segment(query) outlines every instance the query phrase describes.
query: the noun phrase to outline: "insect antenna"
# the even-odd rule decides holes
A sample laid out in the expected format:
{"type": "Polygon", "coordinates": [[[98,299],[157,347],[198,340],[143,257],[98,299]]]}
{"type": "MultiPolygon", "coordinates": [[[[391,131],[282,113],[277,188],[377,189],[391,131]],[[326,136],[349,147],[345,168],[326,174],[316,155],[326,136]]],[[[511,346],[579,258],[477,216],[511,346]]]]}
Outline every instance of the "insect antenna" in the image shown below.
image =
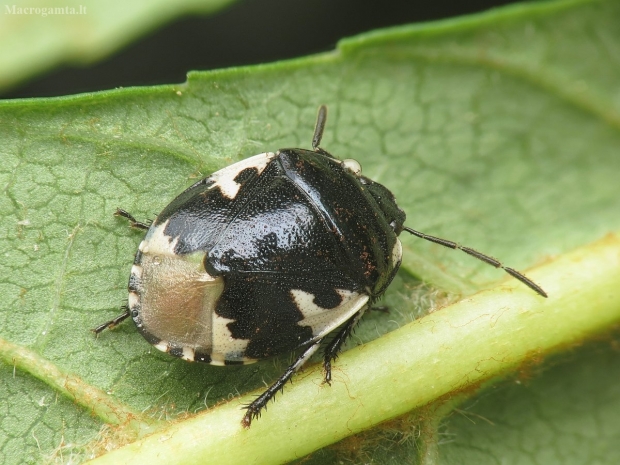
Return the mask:
{"type": "Polygon", "coordinates": [[[445,247],[453,249],[458,249],[496,268],[501,268],[510,275],[520,281],[527,286],[543,297],[547,298],[548,296],[546,292],[538,285],[521,273],[512,268],[504,266],[501,262],[472,248],[461,246],[455,242],[423,233],[404,226],[403,230],[404,230],[413,235],[431,242],[436,243],[445,247]]]}
{"type": "Polygon", "coordinates": [[[320,145],[323,134],[327,116],[327,108],[325,105],[321,105],[317,116],[317,120],[313,137],[312,142],[312,147],[316,152],[318,148],[319,152],[321,150],[319,146],[320,145]]]}

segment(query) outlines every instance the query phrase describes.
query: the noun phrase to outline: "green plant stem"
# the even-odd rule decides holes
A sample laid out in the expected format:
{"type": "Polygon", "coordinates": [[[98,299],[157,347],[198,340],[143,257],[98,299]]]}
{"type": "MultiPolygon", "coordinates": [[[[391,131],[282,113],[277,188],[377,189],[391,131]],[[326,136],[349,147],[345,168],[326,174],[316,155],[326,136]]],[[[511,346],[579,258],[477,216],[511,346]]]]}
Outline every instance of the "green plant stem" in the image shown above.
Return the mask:
{"type": "Polygon", "coordinates": [[[549,299],[541,298],[514,280],[508,280],[502,285],[472,296],[405,326],[379,339],[344,353],[335,365],[332,386],[322,385],[320,367],[316,366],[295,377],[293,384],[248,431],[241,427],[241,405],[249,402],[257,392],[232,401],[93,460],[92,465],[145,463],[190,464],[214,463],[247,464],[281,463],[300,457],[335,441],[443,397],[475,389],[483,382],[505,373],[530,360],[533,353],[537,357],[577,344],[620,320],[620,236],[611,235],[531,270],[527,274],[548,292],[549,299]]]}

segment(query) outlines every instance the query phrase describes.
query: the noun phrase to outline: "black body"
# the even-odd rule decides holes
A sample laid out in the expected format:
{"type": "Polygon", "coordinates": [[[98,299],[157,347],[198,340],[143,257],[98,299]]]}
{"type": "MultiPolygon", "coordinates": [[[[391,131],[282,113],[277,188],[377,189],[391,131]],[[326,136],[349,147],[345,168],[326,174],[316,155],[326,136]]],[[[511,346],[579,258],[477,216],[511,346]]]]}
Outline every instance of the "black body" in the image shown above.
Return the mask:
{"type": "Polygon", "coordinates": [[[340,161],[321,153],[299,149],[284,149],[279,151],[261,172],[252,167],[244,169],[234,179],[241,186],[234,198],[227,198],[209,177],[193,185],[171,202],[154,221],[153,228],[168,222],[164,231],[167,237],[176,238],[175,253],[181,255],[205,251],[204,268],[210,275],[224,277],[224,290],[216,310],[217,314],[236,321],[227,325],[235,339],[249,339],[245,357],[260,359],[292,350],[316,339],[311,327],[299,325],[304,316],[291,298],[291,289],[299,289],[314,295],[316,305],[332,309],[340,305],[341,298],[334,289],[345,289],[367,294],[374,300],[383,293],[393,278],[400,264],[392,262],[392,251],[405,219],[405,213],[398,208],[391,193],[379,184],[350,172],[340,161]]]}
{"type": "Polygon", "coordinates": [[[398,237],[402,231],[449,248],[458,249],[497,268],[501,268],[542,296],[548,297],[543,289],[524,275],[489,256],[451,241],[422,233],[404,226],[405,215],[387,188],[361,175],[361,168],[355,160],[340,161],[319,147],[326,119],[326,106],[319,110],[311,151],[297,148],[256,155],[216,172],[185,190],[166,207],[150,226],[139,222],[130,214],[120,209],[115,213],[128,219],[132,227],[148,231],[136,254],[129,282],[129,299],[124,313],[94,329],[97,334],[131,316],[142,335],[157,348],[177,357],[220,365],[248,363],[300,348],[300,355],[278,380],[248,406],[242,423],[246,428],[272,397],[316,351],[327,334],[335,332],[323,354],[326,384],[331,382],[331,363],[367,308],[385,292],[401,264],[402,248],[398,237]]]}

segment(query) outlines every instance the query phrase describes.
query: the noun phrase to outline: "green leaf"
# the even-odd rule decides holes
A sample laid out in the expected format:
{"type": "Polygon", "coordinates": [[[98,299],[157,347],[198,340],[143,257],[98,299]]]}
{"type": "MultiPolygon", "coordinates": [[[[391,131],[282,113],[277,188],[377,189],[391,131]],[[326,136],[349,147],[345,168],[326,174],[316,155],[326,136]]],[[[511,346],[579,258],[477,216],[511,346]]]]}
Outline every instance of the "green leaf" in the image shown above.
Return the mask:
{"type": "MultiPolygon", "coordinates": [[[[514,283],[480,293],[392,332],[366,345],[351,350],[338,358],[338,370],[331,387],[320,386],[321,367],[317,366],[295,379],[295,395],[285,396],[247,432],[240,429],[235,415],[240,405],[253,399],[248,396],[182,422],[93,461],[93,465],[147,463],[160,460],[166,463],[198,464],[210,459],[214,463],[248,463],[258,456],[257,463],[282,463],[387,420],[395,418],[438,399],[447,399],[467,391],[473,392],[480,384],[519,366],[536,352],[544,354],[607,328],[620,318],[620,238],[614,237],[580,249],[537,269],[534,276],[556,296],[549,300],[536,296],[514,283]],[[596,314],[578,311],[587,304],[597,309],[596,314]],[[230,447],[236,441],[244,447],[230,447]]],[[[441,419],[443,411],[430,411],[431,421],[441,419]]]]}
{"type": "MultiPolygon", "coordinates": [[[[379,31],[343,41],[334,53],[267,65],[191,74],[186,85],[132,89],[62,98],[0,102],[0,179],[5,195],[1,197],[0,340],[0,461],[6,463],[81,460],[128,442],[129,446],[102,457],[99,462],[147,463],[149,453],[173,463],[203,463],[221,458],[228,463],[281,463],[419,407],[424,408],[308,459],[319,464],[327,461],[435,463],[464,454],[468,463],[541,461],[557,456],[560,463],[615,463],[601,440],[578,455],[563,457],[557,451],[574,449],[575,435],[561,433],[605,416],[606,439],[619,435],[618,393],[607,371],[618,366],[608,354],[588,372],[608,383],[593,387],[572,377],[570,368],[555,367],[531,384],[480,392],[507,375],[610,329],[620,318],[620,239],[611,232],[620,230],[618,189],[620,109],[618,2],[581,0],[520,5],[462,19],[379,31]],[[391,314],[372,312],[364,318],[349,347],[377,339],[347,352],[336,363],[333,387],[321,386],[321,371],[315,366],[298,375],[248,432],[240,428],[241,405],[259,391],[216,407],[217,403],[272,382],[291,360],[289,356],[251,366],[221,368],[187,363],[157,352],[128,323],[95,339],[87,330],[116,315],[125,296],[126,277],[141,236],[112,215],[116,207],[126,208],[140,219],[153,217],[180,191],[201,176],[250,155],[287,146],[309,147],[317,106],[325,102],[330,112],[322,145],[341,158],[358,158],[367,176],[387,185],[395,194],[412,228],[460,242],[498,257],[540,283],[551,296],[546,301],[516,281],[462,253],[406,236],[403,269],[385,297],[391,314]],[[463,418],[486,418],[498,427],[495,441],[488,440],[490,426],[471,426],[463,418]],[[541,423],[553,429],[552,446],[540,439],[541,423]],[[595,396],[572,416],[575,397],[595,396]],[[495,408],[506,400],[531,407],[520,410],[495,408]],[[565,399],[551,388],[559,381],[571,387],[565,399]],[[550,407],[542,409],[531,403],[532,392],[550,407]],[[165,428],[151,436],[134,441],[153,428],[165,428]],[[459,296],[467,297],[454,305],[436,310],[459,296]]],[[[590,355],[586,352],[568,365],[581,374],[590,355]]]]}
{"type": "Polygon", "coordinates": [[[178,0],[174,2],[163,0],[142,0],[138,1],[110,0],[103,2],[92,0],[71,0],[55,4],[42,0],[17,1],[3,5],[0,14],[0,88],[8,88],[31,76],[63,63],[84,64],[100,59],[165,22],[182,15],[194,12],[203,13],[215,12],[228,4],[233,0],[178,0]]]}

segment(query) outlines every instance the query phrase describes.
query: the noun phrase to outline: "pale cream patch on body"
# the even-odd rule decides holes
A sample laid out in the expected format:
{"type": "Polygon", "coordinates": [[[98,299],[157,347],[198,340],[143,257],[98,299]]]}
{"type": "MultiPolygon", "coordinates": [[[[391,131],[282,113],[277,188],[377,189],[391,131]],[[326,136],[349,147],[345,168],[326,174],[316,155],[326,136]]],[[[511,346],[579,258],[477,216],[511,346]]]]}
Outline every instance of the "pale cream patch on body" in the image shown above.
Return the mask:
{"type": "Polygon", "coordinates": [[[369,295],[343,289],[335,289],[342,299],[341,304],[334,308],[324,308],[319,306],[314,303],[315,295],[301,290],[293,289],[291,295],[297,307],[304,316],[304,319],[298,323],[301,326],[307,326],[311,327],[315,338],[318,339],[324,336],[349,319],[366,305],[369,299],[369,295]]]}
{"type": "Polygon", "coordinates": [[[402,245],[399,239],[397,238],[392,251],[392,262],[394,265],[401,262],[402,258],[402,245]]]}
{"type": "MultiPolygon", "coordinates": [[[[227,325],[237,320],[227,318],[220,316],[213,312],[212,327],[212,340],[213,348],[211,354],[212,364],[217,365],[224,365],[226,360],[231,360],[225,356],[231,353],[244,353],[249,343],[249,339],[240,339],[234,338],[227,325]]],[[[248,364],[252,359],[248,359],[248,364]]]]}
{"type": "Polygon", "coordinates": [[[208,189],[219,188],[223,196],[233,200],[238,193],[241,186],[234,179],[244,170],[250,168],[256,169],[259,176],[270,161],[274,158],[276,154],[271,152],[267,152],[253,156],[222,169],[212,174],[208,179],[214,182],[208,189]]]}

